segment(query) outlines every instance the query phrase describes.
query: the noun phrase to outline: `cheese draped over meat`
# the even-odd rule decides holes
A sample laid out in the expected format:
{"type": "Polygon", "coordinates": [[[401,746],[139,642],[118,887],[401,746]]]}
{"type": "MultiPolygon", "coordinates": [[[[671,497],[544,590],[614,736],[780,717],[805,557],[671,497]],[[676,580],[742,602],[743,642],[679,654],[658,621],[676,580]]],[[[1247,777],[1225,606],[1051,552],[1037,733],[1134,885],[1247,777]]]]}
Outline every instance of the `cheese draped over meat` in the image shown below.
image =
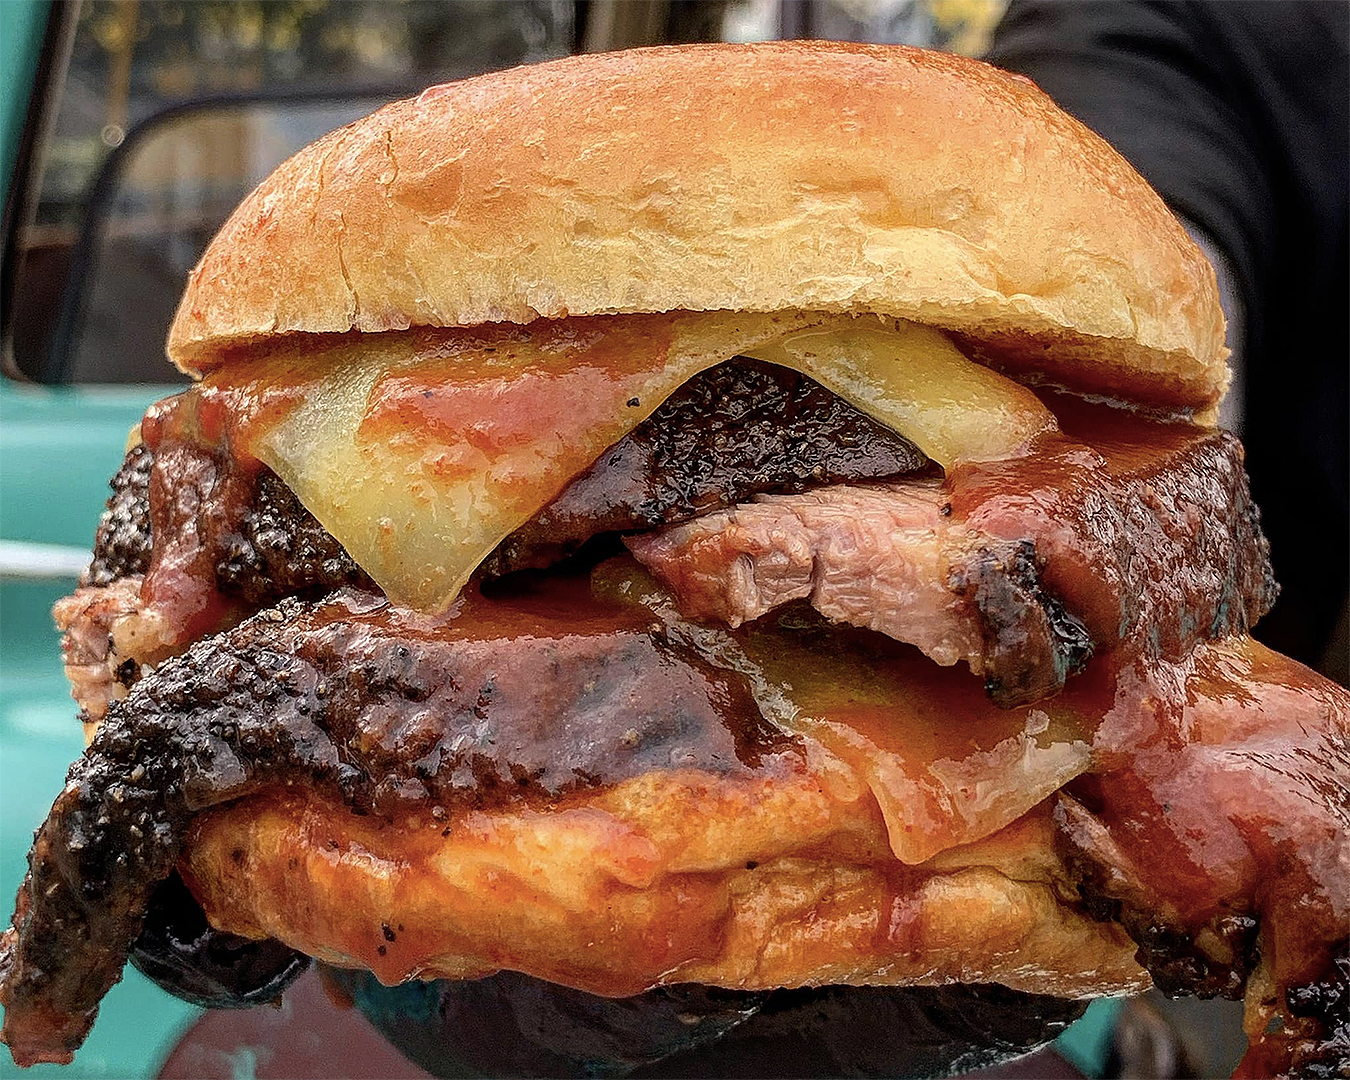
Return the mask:
{"type": "Polygon", "coordinates": [[[868,316],[834,316],[805,312],[758,314],[713,312],[548,321],[525,328],[504,326],[345,337],[293,354],[282,352],[207,379],[202,389],[284,404],[242,409],[236,399],[226,412],[246,450],[273,469],[392,599],[429,611],[445,607],[490,552],[695,373],[745,353],[799,370],[910,439],[941,465],[1014,456],[1056,422],[1027,389],[966,358],[934,328],[868,316]]]}

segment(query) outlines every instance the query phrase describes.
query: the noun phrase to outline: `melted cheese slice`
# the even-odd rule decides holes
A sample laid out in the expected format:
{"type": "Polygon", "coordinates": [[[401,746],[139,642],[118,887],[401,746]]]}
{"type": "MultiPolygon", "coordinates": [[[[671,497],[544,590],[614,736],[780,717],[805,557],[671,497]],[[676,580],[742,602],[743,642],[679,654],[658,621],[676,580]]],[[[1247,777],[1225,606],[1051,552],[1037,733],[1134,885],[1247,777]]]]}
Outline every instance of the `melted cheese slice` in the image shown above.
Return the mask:
{"type": "Polygon", "coordinates": [[[1032,392],[989,368],[965,358],[945,335],[931,328],[908,323],[879,327],[870,320],[852,320],[812,329],[750,351],[752,357],[807,373],[840,397],[909,438],[930,458],[946,468],[959,461],[1001,460],[1017,453],[1035,435],[1056,426],[1052,417],[1032,392]]]}
{"type": "Polygon", "coordinates": [[[893,855],[901,862],[915,866],[952,847],[982,840],[1014,821],[1090,767],[1092,734],[1111,691],[1103,689],[1103,672],[1079,678],[1063,694],[1035,705],[1004,709],[990,702],[980,681],[934,664],[915,649],[878,635],[835,626],[825,642],[809,626],[791,629],[783,618],[752,621],[729,633],[684,620],[653,580],[617,561],[600,566],[592,580],[599,593],[642,603],[665,618],[670,636],[707,658],[714,666],[738,672],[747,679],[762,713],[780,727],[797,733],[826,749],[869,789],[880,809],[893,855]]]}
{"type": "Polygon", "coordinates": [[[566,320],[525,327],[504,326],[349,337],[304,356],[305,382],[297,389],[294,364],[269,361],[293,405],[248,430],[245,448],[274,470],[393,600],[427,611],[450,604],[483,558],[692,376],[735,355],[751,355],[801,371],[912,440],[939,463],[1013,456],[1055,421],[1030,391],[965,358],[937,329],[876,318],[801,313],[678,313],[566,320]]]}

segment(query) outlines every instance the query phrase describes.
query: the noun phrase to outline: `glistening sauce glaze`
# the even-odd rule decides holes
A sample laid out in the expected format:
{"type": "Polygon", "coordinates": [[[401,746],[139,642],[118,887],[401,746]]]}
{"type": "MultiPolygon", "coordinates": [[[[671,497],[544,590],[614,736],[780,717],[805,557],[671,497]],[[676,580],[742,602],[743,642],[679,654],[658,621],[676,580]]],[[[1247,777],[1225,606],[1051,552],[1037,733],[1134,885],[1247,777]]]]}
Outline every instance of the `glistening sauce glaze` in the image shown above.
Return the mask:
{"type": "MultiPolygon", "coordinates": [[[[948,478],[953,516],[1012,539],[1033,535],[1047,580],[1112,648],[1049,703],[1011,712],[991,708],[964,671],[938,672],[892,643],[842,635],[811,649],[811,625],[764,625],[736,635],[677,625],[660,603],[619,603],[562,580],[514,597],[468,595],[444,618],[414,615],[376,597],[288,607],[259,652],[242,637],[207,643],[123,706],[45,825],[8,947],[16,959],[4,989],[9,1037],[31,1024],[27,1047],[62,1046],[88,1025],[91,996],[116,975],[145,880],[172,867],[187,824],[203,807],[306,783],[371,816],[450,814],[517,804],[544,810],[679,763],[723,777],[796,769],[812,744],[846,762],[885,807],[891,850],[915,859],[982,836],[1023,811],[1009,796],[1027,793],[1026,761],[1048,765],[1042,776],[1067,790],[1100,830],[1060,815],[1074,865],[1130,866],[1138,889],[1081,881],[1123,918],[1138,903],[1149,905],[1131,930],[1161,926],[1191,949],[1186,962],[1246,969],[1256,960],[1232,955],[1259,935],[1264,1010],[1302,1038],[1283,991],[1324,978],[1346,913],[1333,892],[1345,859],[1346,695],[1241,641],[1219,644],[1182,660],[1190,640],[1242,630],[1272,597],[1235,447],[1220,434],[1117,417],[1074,425],[1066,424],[1019,461],[960,467],[948,478]],[[575,714],[586,735],[560,734],[575,755],[559,757],[537,719],[575,714]],[[1210,932],[1222,916],[1249,917],[1257,927],[1246,937],[1210,932]],[[617,725],[651,700],[668,708],[645,728],[617,725]],[[59,931],[67,917],[107,935],[72,945],[59,931]],[[48,944],[85,983],[62,982],[48,944]],[[1173,659],[1139,671],[1135,653],[1173,659]],[[1301,683],[1315,691],[1282,698],[1277,688],[1301,683]],[[497,671],[516,677],[507,701],[497,671]],[[323,692],[325,671],[342,692],[323,692]]],[[[257,467],[250,440],[304,397],[304,381],[280,375],[263,389],[207,384],[151,413],[143,434],[159,461],[150,496],[157,537],[147,594],[188,641],[242,616],[219,597],[205,550],[215,514],[237,513],[257,467]],[[211,447],[209,468],[187,461],[192,448],[211,447]]],[[[385,382],[380,415],[390,424],[438,423],[416,378],[385,382]]],[[[488,452],[517,446],[524,429],[510,424],[473,435],[488,452]]],[[[477,403],[491,402],[492,375],[476,380],[477,403]]],[[[557,400],[542,391],[540,415],[557,416],[557,400]]],[[[1267,1032],[1253,1053],[1267,1053],[1277,1037],[1267,1032]]]]}
{"type": "MultiPolygon", "coordinates": [[[[851,765],[880,803],[888,801],[939,850],[983,836],[1021,811],[996,795],[1025,789],[1024,755],[989,755],[1008,740],[1028,753],[1041,742],[1089,746],[1101,821],[1113,836],[1112,814],[1150,829],[1135,864],[1144,891],[1168,901],[1150,912],[1199,940],[1217,903],[1257,918],[1277,1012],[1289,979],[1318,978],[1331,964],[1327,934],[1338,926],[1334,872],[1347,835],[1334,793],[1345,785],[1346,695],[1295,665],[1244,641],[1209,646],[1188,666],[1153,665],[1153,677],[1106,664],[1041,710],[1001,711],[975,694],[968,676],[904,657],[904,648],[874,634],[845,637],[819,665],[807,665],[812,626],[768,625],[733,634],[681,623],[641,577],[624,563],[603,567],[592,582],[549,577],[518,595],[492,599],[471,595],[444,617],[416,615],[369,594],[349,593],[309,605],[291,601],[166,663],[116,704],[40,833],[7,948],[6,1034],[20,1059],[60,1057],[86,1030],[99,996],[120,970],[150,890],[173,869],[193,818],[211,806],[296,785],[379,819],[420,818],[430,839],[476,808],[514,804],[563,811],[590,792],[671,769],[716,777],[792,776],[824,751],[851,765]],[[963,812],[959,774],[963,764],[1005,821],[963,812]],[[1196,883],[1196,844],[1211,832],[1228,853],[1196,883]],[[1236,757],[1257,775],[1238,785],[1229,766],[1236,757]],[[1170,803],[1179,831],[1148,812],[1170,803]],[[874,766],[888,754],[895,786],[874,766]],[[910,800],[914,786],[947,799],[910,800]],[[1226,710],[1234,701],[1250,703],[1234,722],[1226,710]],[[1286,843],[1291,836],[1323,838],[1315,845],[1286,843]],[[97,927],[74,938],[62,928],[97,927]],[[1315,691],[1289,696],[1285,684],[1315,691]],[[1188,819],[1206,823],[1197,838],[1188,819]]],[[[907,835],[887,820],[892,850],[907,835]]]]}

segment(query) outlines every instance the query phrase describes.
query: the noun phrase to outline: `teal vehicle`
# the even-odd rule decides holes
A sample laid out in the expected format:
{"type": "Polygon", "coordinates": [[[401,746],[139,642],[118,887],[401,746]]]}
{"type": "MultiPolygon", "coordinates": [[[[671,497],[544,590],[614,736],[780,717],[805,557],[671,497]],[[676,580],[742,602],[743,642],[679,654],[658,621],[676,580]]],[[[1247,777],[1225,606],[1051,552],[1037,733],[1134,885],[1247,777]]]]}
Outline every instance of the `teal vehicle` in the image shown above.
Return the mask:
{"type": "MultiPolygon", "coordinates": [[[[52,603],[72,588],[107,491],[107,480],[120,462],[128,432],[149,403],[171,389],[152,385],[68,388],[40,387],[7,377],[0,381],[0,793],[0,891],[7,912],[24,873],[28,843],[84,743],[60,663],[59,644],[50,613],[52,603]]],[[[121,983],[106,997],[98,1025],[72,1067],[38,1066],[24,1076],[136,1077],[154,1075],[167,1050],[200,1011],[161,991],[130,968],[121,983]]],[[[8,235],[10,231],[11,184],[52,8],[46,2],[0,3],[0,78],[3,82],[3,175],[8,235]]],[[[0,1053],[0,1076],[19,1075],[7,1053],[0,1053]]]]}
{"type": "MultiPolygon", "coordinates": [[[[130,431],[151,402],[176,391],[183,381],[163,357],[163,338],[187,269],[234,204],[286,155],[326,131],[440,78],[571,50],[570,5],[520,3],[505,18],[477,19],[458,37],[432,41],[421,25],[444,4],[147,5],[10,0],[0,4],[0,180],[5,208],[4,377],[0,377],[0,899],[5,925],[26,867],[27,847],[84,743],[64,674],[51,606],[75,587],[130,431]],[[192,81],[183,78],[182,53],[222,34],[224,53],[192,63],[192,81]],[[179,170],[171,162],[182,152],[198,157],[179,170]],[[396,59],[410,69],[390,81],[396,59]],[[417,57],[405,56],[413,39],[421,40],[417,57]],[[251,64],[251,81],[238,77],[251,64]]],[[[0,1076],[85,1078],[154,1076],[201,1010],[164,993],[131,967],[104,1001],[93,1032],[70,1066],[40,1066],[20,1072],[0,1047],[0,1076]]]]}
{"type": "MultiPolygon", "coordinates": [[[[4,121],[0,177],[5,202],[4,377],[0,379],[0,903],[3,921],[24,873],[28,844],[84,744],[62,668],[50,606],[73,589],[88,556],[94,529],[130,432],[149,403],[175,391],[182,382],[163,359],[162,340],[187,268],[237,199],[291,151],[319,134],[432,81],[572,50],[577,38],[569,3],[521,3],[509,8],[531,33],[496,26],[446,43],[389,77],[421,31],[418,21],[432,5],[338,4],[328,31],[349,22],[392,44],[389,64],[365,54],[349,63],[336,83],[304,79],[305,64],[332,72],[332,55],[304,55],[307,23],[325,4],[254,5],[160,4],[141,16],[155,25],[137,28],[135,3],[50,4],[44,0],[0,2],[0,121],[4,121]],[[254,38],[264,50],[255,85],[225,89],[240,59],[227,48],[193,84],[182,82],[172,33],[201,31],[208,14],[243,53],[254,38]],[[285,75],[287,41],[302,75],[285,75]],[[388,8],[361,24],[357,10],[388,8]],[[154,54],[138,68],[141,44],[154,54]]],[[[101,1006],[98,1023],[71,1066],[39,1066],[22,1074],[0,1048],[0,1077],[154,1077],[202,1011],[161,991],[131,967],[101,1006]]],[[[1101,1075],[1116,1003],[1100,1002],[1060,1039],[1060,1053],[1087,1075],[1101,1075]]],[[[224,1075],[256,1076],[257,1060],[244,1053],[223,1061],[224,1075]]]]}

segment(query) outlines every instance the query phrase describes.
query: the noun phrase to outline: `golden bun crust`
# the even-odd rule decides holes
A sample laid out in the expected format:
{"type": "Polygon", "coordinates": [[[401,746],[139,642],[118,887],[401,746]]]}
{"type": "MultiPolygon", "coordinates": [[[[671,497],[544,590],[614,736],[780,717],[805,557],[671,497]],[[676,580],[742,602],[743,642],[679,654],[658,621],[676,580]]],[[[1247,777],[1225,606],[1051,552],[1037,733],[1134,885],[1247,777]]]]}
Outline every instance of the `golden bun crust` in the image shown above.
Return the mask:
{"type": "Polygon", "coordinates": [[[952,848],[919,867],[904,867],[889,852],[882,816],[871,799],[831,800],[819,775],[733,784],[703,775],[648,775],[554,809],[477,812],[436,822],[386,824],[312,797],[265,796],[237,803],[197,819],[180,868],[214,926],[250,937],[272,937],[335,965],[368,968],[389,985],[410,977],[464,979],[506,968],[601,995],[626,996],[657,985],[690,982],[745,990],[823,984],[890,985],[997,982],[1030,992],[1082,997],[1144,990],[1150,981],[1134,959],[1136,948],[1118,924],[1098,922],[1058,898],[1073,892],[1061,879],[1048,803],[982,841],[952,848]]]}
{"type": "Polygon", "coordinates": [[[903,47],[794,42],[669,47],[576,57],[432,88],[327,136],[284,163],[232,214],[191,275],[167,344],[171,359],[195,373],[227,363],[235,348],[294,333],[363,332],[673,310],[870,311],[935,325],[996,344],[1017,366],[1047,369],[1089,351],[1107,386],[1140,384],[1148,398],[1198,408],[1216,402],[1227,382],[1223,322],[1212,268],[1147,183],[1105,142],[1059,109],[1028,80],[964,58],[903,47]]]}

